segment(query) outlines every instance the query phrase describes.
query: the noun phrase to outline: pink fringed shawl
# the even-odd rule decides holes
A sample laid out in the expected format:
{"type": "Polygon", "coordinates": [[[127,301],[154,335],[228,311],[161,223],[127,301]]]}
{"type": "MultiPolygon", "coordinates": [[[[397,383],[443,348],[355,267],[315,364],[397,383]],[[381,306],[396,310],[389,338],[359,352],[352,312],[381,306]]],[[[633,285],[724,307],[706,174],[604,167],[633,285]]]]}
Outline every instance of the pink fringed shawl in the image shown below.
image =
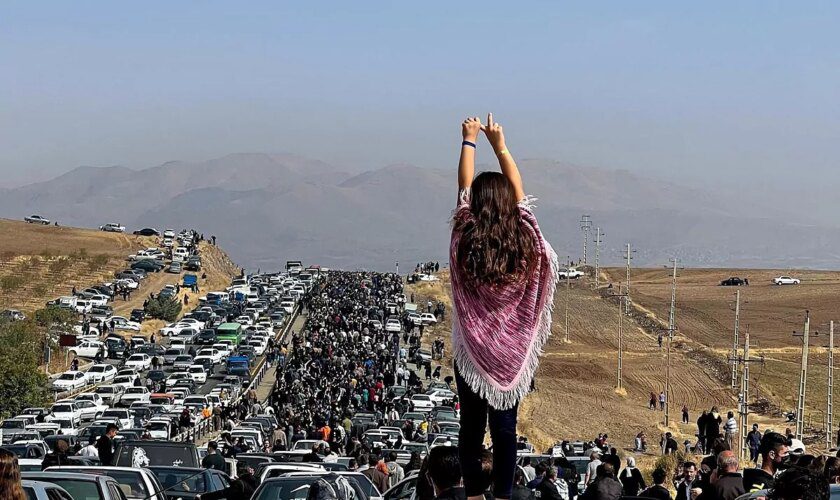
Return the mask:
{"type": "MultiPolygon", "coordinates": [[[[558,274],[557,256],[542,234],[531,210],[533,198],[528,197],[519,204],[522,222],[534,236],[539,259],[530,275],[518,282],[500,287],[466,285],[457,264],[457,250],[461,235],[456,224],[451,236],[450,257],[452,292],[454,303],[452,318],[452,337],[455,362],[461,375],[471,388],[497,410],[512,408],[529,392],[543,346],[550,334],[554,292],[558,274]]],[[[469,208],[469,189],[460,191],[458,206],[453,215],[453,222],[457,223],[473,216],[469,208]]]]}

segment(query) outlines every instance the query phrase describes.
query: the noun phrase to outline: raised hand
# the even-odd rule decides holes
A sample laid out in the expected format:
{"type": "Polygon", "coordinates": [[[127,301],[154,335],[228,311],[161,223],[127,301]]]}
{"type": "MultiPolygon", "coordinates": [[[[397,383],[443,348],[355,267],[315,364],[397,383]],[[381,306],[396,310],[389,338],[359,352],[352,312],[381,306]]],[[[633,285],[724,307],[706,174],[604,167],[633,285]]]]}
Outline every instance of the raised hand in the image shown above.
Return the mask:
{"type": "Polygon", "coordinates": [[[469,141],[475,143],[482,126],[479,117],[472,117],[466,119],[462,124],[462,135],[464,140],[469,141]]]}
{"type": "Polygon", "coordinates": [[[488,113],[487,123],[481,126],[481,130],[483,130],[489,142],[497,154],[505,149],[505,140],[502,126],[498,123],[494,122],[492,113],[488,113]]]}

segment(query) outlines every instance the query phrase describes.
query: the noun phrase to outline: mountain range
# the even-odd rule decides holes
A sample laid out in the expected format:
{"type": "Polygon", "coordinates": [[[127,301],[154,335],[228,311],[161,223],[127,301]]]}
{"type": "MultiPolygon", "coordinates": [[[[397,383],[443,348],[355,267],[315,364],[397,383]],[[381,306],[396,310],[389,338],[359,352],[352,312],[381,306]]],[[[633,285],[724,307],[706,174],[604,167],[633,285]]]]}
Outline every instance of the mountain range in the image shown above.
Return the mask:
{"type": "MultiPolygon", "coordinates": [[[[397,261],[403,273],[419,261],[447,261],[449,219],[457,192],[455,165],[450,169],[423,168],[405,164],[392,165],[358,174],[323,162],[295,155],[235,154],[203,162],[172,162],[139,171],[122,167],[80,167],[48,181],[0,191],[0,217],[18,218],[37,213],[65,225],[96,227],[107,222],[119,222],[131,230],[146,227],[195,228],[207,236],[214,235],[235,260],[250,269],[277,269],[287,260],[298,259],[331,267],[393,269],[397,261]]],[[[747,199],[650,178],[626,171],[584,167],[549,160],[527,159],[519,161],[526,192],[539,198],[535,211],[542,229],[562,260],[580,258],[583,236],[578,223],[583,213],[591,216],[593,223],[605,233],[599,257],[603,265],[621,263],[625,242],[635,248],[634,266],[663,265],[676,255],[685,266],[721,267],[836,268],[840,236],[834,227],[808,221],[763,199],[747,199]]],[[[594,260],[594,243],[589,244],[589,262],[594,260]]]]}

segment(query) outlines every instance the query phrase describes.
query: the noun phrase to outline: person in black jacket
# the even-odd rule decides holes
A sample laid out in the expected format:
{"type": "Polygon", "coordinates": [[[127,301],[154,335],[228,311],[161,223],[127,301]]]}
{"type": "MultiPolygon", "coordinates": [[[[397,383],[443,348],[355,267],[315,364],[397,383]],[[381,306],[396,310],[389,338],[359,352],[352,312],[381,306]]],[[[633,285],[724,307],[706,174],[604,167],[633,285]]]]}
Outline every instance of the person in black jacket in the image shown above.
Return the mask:
{"type": "Polygon", "coordinates": [[[535,490],[534,495],[538,500],[562,500],[556,485],[555,483],[557,479],[557,471],[553,466],[549,466],[546,471],[542,480],[535,490]]]}
{"type": "Polygon", "coordinates": [[[619,479],[623,486],[623,491],[625,495],[632,496],[638,495],[639,492],[646,487],[646,483],[640,471],[635,465],[635,458],[632,456],[626,456],[626,462],[627,466],[622,470],[619,476],[619,479]]]}
{"type": "Polygon", "coordinates": [[[639,496],[660,500],[671,500],[670,492],[668,490],[664,485],[667,475],[664,469],[658,468],[652,472],[653,485],[642,492],[639,496]]]}
{"type": "Polygon", "coordinates": [[[97,442],[97,450],[100,461],[101,464],[106,466],[113,465],[114,459],[113,439],[117,434],[117,426],[114,424],[108,424],[105,434],[102,435],[97,442]]]}
{"type": "Polygon", "coordinates": [[[535,500],[534,492],[526,486],[526,479],[521,467],[516,469],[514,479],[514,484],[511,497],[511,500],[535,500]]]}
{"type": "Polygon", "coordinates": [[[691,500],[691,490],[695,488],[699,488],[699,483],[697,480],[697,467],[695,463],[689,461],[683,463],[682,470],[683,468],[683,478],[676,486],[677,493],[676,500],[691,500]]]}
{"type": "Polygon", "coordinates": [[[232,480],[229,487],[218,491],[196,495],[195,500],[216,500],[220,499],[235,500],[250,500],[258,485],[257,480],[253,475],[253,471],[246,463],[237,463],[237,478],[232,480]]]}

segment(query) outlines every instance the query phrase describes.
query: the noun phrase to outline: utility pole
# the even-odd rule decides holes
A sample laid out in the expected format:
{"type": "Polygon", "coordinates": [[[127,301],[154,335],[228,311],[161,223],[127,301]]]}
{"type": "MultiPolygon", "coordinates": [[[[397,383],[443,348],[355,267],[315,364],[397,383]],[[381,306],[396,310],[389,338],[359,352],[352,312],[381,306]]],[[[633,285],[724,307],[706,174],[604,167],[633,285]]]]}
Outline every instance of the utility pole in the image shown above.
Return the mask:
{"type": "Polygon", "coordinates": [[[826,433],[826,448],[828,449],[832,448],[833,429],[833,359],[834,337],[834,322],[833,319],[830,323],[828,354],[828,373],[827,406],[826,433]]]}
{"type": "MultiPolygon", "coordinates": [[[[675,320],[675,307],[676,287],[677,265],[677,257],[673,259],[673,269],[672,282],[671,299],[669,316],[668,339],[666,359],[666,375],[665,398],[665,426],[668,427],[670,420],[670,408],[671,398],[670,389],[671,367],[671,354],[672,340],[676,329],[675,320]]],[[[628,259],[628,284],[629,282],[629,257],[628,259]]],[[[630,254],[630,247],[628,243],[628,257],[630,254]]],[[[629,299],[629,284],[627,294],[627,299],[629,299]]]]}
{"type": "Polygon", "coordinates": [[[626,243],[626,252],[625,256],[626,262],[626,276],[625,293],[626,297],[624,303],[625,301],[625,314],[629,315],[631,307],[630,286],[630,276],[632,253],[636,251],[631,252],[631,247],[630,243],[626,243]]]}
{"type": "Polygon", "coordinates": [[[596,227],[596,236],[595,241],[596,245],[595,254],[595,288],[597,289],[599,286],[599,259],[601,238],[603,235],[601,232],[600,227],[596,227]]]}
{"type": "Polygon", "coordinates": [[[587,265],[587,244],[590,230],[592,223],[590,215],[583,215],[580,221],[580,227],[584,234],[583,241],[583,254],[582,261],[583,265],[587,265]]]}
{"type": "MultiPolygon", "coordinates": [[[[801,440],[803,434],[804,426],[805,395],[807,379],[809,344],[809,334],[810,320],[809,311],[806,311],[804,329],[801,335],[802,339],[802,351],[800,377],[798,399],[796,413],[796,425],[795,438],[801,440]]],[[[801,336],[795,333],[794,336],[801,336]]]]}
{"type": "Polygon", "coordinates": [[[757,358],[751,358],[749,352],[750,346],[749,331],[748,328],[744,335],[744,344],[743,357],[736,359],[736,362],[742,363],[742,374],[741,387],[739,395],[739,418],[740,422],[739,449],[739,457],[745,460],[746,448],[746,438],[748,430],[749,401],[750,381],[749,369],[751,363],[764,363],[763,355],[757,358]]]}
{"type": "Polygon", "coordinates": [[[617,377],[617,388],[622,390],[622,379],[623,357],[623,333],[622,329],[623,317],[623,302],[624,296],[619,296],[618,319],[618,354],[617,377]]]}
{"type": "MultiPolygon", "coordinates": [[[[570,288],[570,279],[569,266],[567,266],[566,277],[565,307],[565,343],[570,343],[569,328],[569,310],[570,288]]],[[[571,264],[570,257],[571,256],[567,256],[567,260],[569,264],[571,264]]]]}
{"type": "Polygon", "coordinates": [[[736,293],[735,319],[733,349],[731,356],[732,361],[731,380],[731,388],[734,390],[737,386],[738,351],[739,333],[740,296],[740,289],[736,293]]]}

